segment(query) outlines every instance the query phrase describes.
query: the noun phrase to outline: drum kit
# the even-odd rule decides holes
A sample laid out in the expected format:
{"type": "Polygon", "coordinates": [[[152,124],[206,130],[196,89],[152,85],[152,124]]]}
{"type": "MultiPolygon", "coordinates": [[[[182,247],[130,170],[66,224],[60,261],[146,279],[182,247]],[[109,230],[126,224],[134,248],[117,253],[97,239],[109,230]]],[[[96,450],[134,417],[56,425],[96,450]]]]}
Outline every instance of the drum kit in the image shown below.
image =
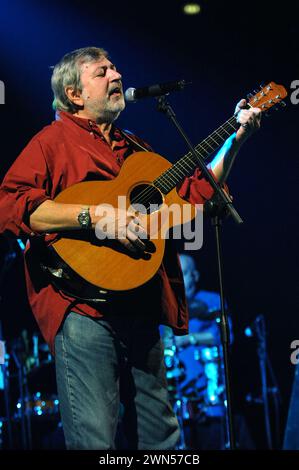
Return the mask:
{"type": "Polygon", "coordinates": [[[59,401],[56,388],[54,361],[47,344],[41,341],[40,335],[34,332],[30,339],[25,329],[19,337],[5,344],[5,360],[2,366],[2,387],[4,394],[4,416],[0,420],[3,431],[2,447],[10,449],[22,449],[29,450],[33,448],[33,443],[36,448],[47,448],[43,443],[49,441],[49,434],[54,433],[61,427],[59,409],[59,401]]]}
{"type": "MultiPolygon", "coordinates": [[[[204,423],[211,418],[224,418],[226,413],[225,388],[223,370],[222,350],[221,345],[212,344],[205,333],[198,332],[181,337],[176,337],[171,333],[164,342],[164,358],[169,396],[180,426],[181,434],[177,449],[197,448],[195,427],[199,423],[204,423]]],[[[205,311],[202,316],[197,308],[196,317],[205,321],[216,321],[217,316],[214,311],[209,318],[205,311]]]]}

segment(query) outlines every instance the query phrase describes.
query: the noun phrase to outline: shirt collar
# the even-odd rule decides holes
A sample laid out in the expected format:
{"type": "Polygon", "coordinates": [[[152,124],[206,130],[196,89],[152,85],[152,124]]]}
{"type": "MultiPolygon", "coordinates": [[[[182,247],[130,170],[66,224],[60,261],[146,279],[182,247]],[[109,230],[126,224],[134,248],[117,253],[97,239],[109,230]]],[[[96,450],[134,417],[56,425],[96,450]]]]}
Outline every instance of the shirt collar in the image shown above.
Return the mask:
{"type": "MultiPolygon", "coordinates": [[[[101,138],[105,138],[104,137],[98,126],[96,122],[90,119],[78,117],[68,112],[60,110],[56,112],[55,119],[60,120],[64,122],[69,122],[71,121],[90,132],[98,134],[101,138]]],[[[117,129],[112,123],[111,134],[114,140],[119,141],[123,139],[123,137],[119,129],[117,129]]]]}

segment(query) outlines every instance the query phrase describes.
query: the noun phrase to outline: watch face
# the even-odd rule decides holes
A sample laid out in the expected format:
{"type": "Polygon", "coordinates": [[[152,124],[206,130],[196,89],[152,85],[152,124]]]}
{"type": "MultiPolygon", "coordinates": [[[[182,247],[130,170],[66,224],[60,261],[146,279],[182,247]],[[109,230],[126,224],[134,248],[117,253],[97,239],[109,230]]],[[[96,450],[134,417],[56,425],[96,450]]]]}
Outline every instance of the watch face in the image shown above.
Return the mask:
{"type": "Polygon", "coordinates": [[[90,223],[90,216],[88,211],[82,211],[78,216],[78,220],[81,226],[82,227],[84,228],[89,227],[90,223]]]}

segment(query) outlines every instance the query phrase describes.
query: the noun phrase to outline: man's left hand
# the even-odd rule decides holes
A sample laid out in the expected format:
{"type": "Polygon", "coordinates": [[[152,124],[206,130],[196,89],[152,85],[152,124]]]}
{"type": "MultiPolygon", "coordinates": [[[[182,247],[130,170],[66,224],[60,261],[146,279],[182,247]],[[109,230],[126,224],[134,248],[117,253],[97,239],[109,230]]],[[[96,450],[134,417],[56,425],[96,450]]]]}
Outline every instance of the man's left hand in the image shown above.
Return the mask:
{"type": "Polygon", "coordinates": [[[260,128],[261,116],[261,109],[252,107],[246,110],[247,103],[245,99],[242,99],[237,105],[235,110],[235,114],[237,121],[241,125],[236,134],[236,141],[242,142],[246,140],[251,134],[260,128]]]}

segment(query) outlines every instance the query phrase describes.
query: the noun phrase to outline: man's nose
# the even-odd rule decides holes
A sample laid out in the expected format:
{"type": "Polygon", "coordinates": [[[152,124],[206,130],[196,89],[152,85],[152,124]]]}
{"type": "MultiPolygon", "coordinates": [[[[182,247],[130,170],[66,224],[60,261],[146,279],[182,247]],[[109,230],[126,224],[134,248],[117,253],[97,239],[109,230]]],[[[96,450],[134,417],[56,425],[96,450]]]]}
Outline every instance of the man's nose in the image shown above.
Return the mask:
{"type": "Polygon", "coordinates": [[[116,70],[110,69],[110,79],[113,80],[120,80],[122,79],[122,75],[116,70]]]}

